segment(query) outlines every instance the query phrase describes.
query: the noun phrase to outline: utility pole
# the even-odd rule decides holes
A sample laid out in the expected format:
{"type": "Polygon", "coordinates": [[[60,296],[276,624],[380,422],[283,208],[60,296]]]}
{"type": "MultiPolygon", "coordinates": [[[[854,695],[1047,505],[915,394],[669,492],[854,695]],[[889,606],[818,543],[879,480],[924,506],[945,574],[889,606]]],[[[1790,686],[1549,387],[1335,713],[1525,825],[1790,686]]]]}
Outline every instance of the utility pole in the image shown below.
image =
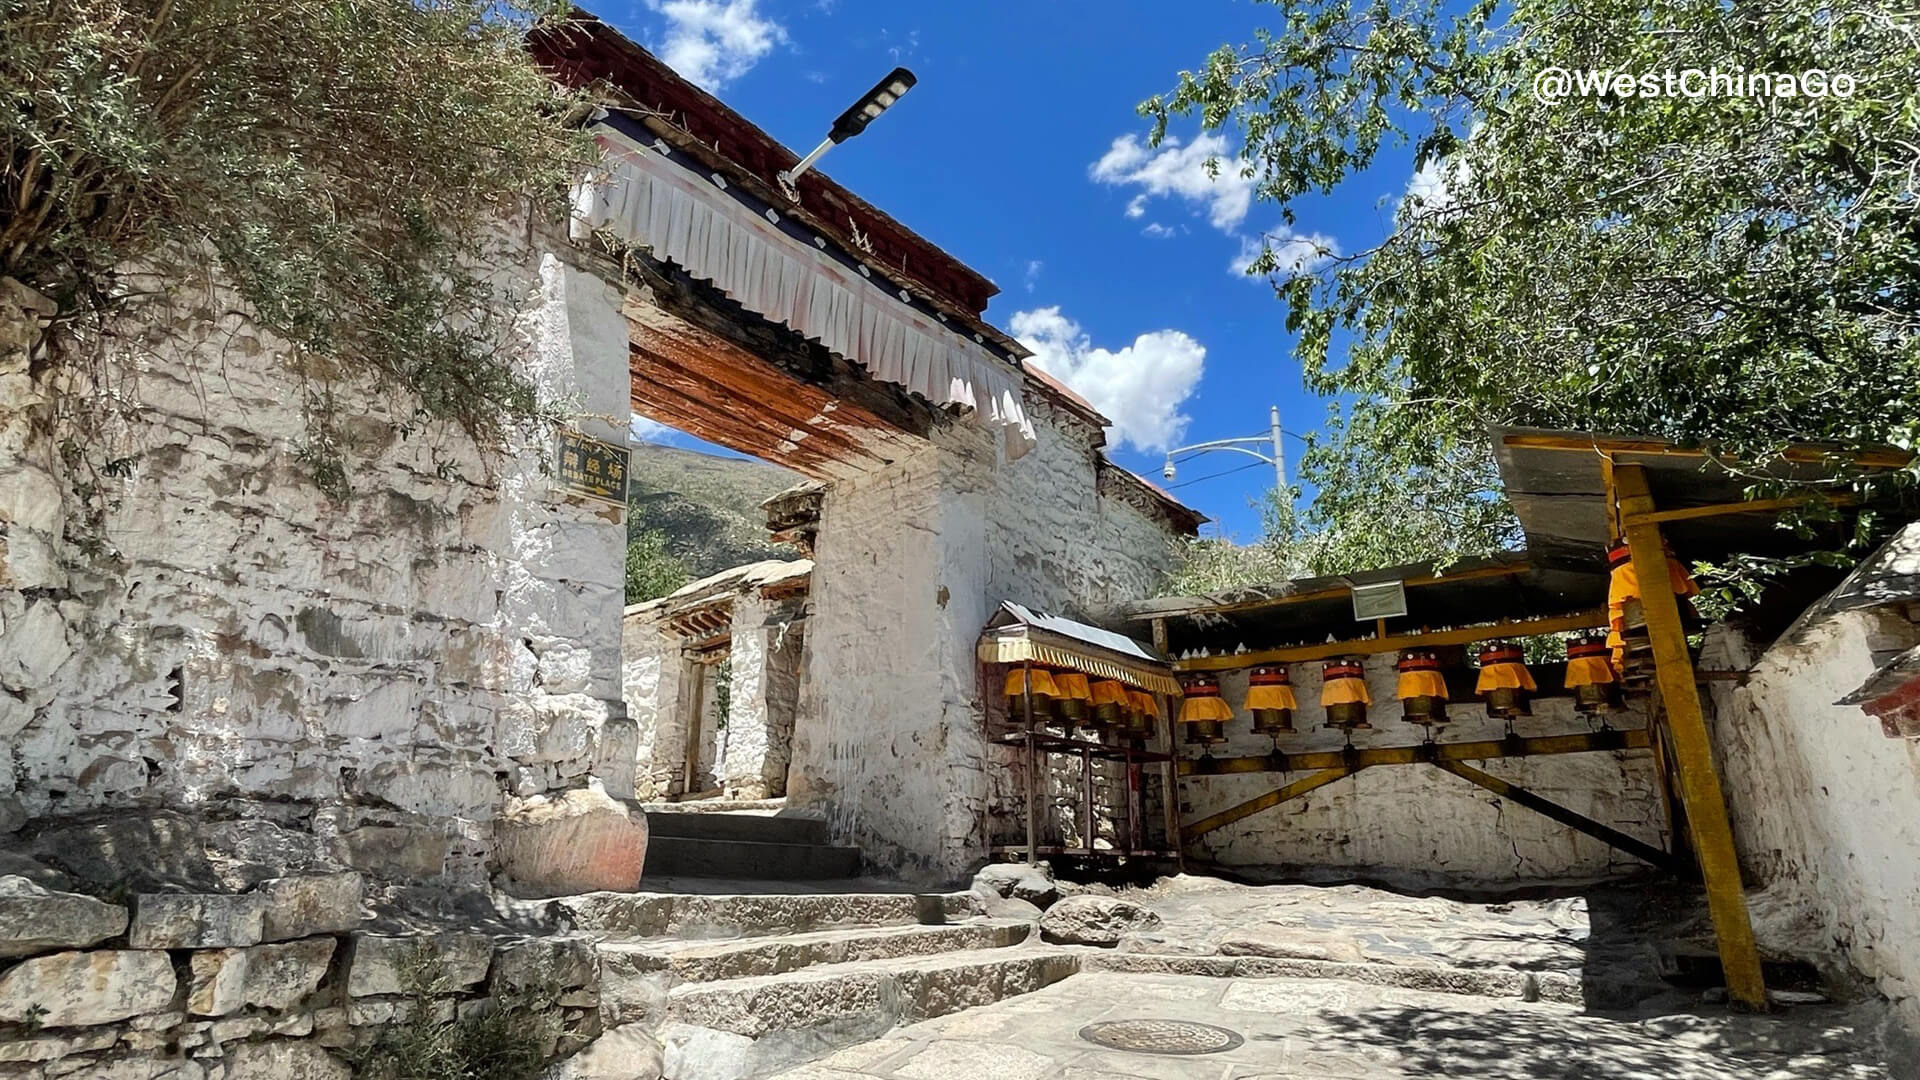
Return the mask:
{"type": "Polygon", "coordinates": [[[1275,466],[1277,479],[1276,490],[1282,500],[1286,500],[1289,489],[1285,466],[1280,415],[1276,404],[1270,407],[1271,434],[1273,453],[1273,462],[1275,466]]]}

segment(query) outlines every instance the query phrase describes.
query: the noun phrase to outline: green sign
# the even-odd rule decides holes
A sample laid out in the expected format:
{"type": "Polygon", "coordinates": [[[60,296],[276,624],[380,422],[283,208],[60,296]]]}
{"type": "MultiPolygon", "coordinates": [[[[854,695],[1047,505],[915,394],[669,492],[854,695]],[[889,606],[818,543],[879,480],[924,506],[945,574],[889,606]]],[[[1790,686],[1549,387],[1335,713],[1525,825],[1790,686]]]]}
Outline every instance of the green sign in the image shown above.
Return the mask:
{"type": "Polygon", "coordinates": [[[627,498],[628,451],[625,447],[589,437],[575,431],[562,431],[559,438],[557,474],[561,485],[568,492],[625,505],[627,498]]]}

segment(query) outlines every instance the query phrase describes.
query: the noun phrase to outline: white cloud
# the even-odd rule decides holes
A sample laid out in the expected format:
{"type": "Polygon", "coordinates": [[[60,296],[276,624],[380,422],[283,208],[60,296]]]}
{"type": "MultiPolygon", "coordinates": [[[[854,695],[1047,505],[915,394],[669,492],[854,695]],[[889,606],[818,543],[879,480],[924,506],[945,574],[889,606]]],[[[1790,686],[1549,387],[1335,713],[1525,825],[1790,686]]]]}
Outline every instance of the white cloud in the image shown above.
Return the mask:
{"type": "Polygon", "coordinates": [[[1469,165],[1463,160],[1440,160],[1428,162],[1417,170],[1409,180],[1406,190],[1397,208],[1397,215],[1410,220],[1429,214],[1444,212],[1454,204],[1457,191],[1470,183],[1472,173],[1469,165]]]}
{"type": "Polygon", "coordinates": [[[1150,151],[1133,134],[1115,138],[1108,151],[1090,168],[1090,175],[1098,182],[1120,186],[1138,186],[1142,191],[1129,202],[1126,213],[1130,218],[1143,215],[1147,198],[1172,195],[1201,207],[1215,227],[1231,233],[1242,222],[1250,207],[1254,181],[1242,173],[1223,136],[1203,135],[1186,145],[1171,136],[1150,151]],[[1208,174],[1207,161],[1218,158],[1217,176],[1208,174]]]}
{"type": "Polygon", "coordinates": [[[1095,347],[1077,323],[1062,314],[1058,305],[1015,313],[1010,322],[1011,333],[1034,352],[1031,362],[1067,384],[1113,422],[1108,433],[1116,444],[1129,444],[1142,452],[1163,451],[1174,445],[1184,434],[1190,419],[1179,407],[1191,396],[1203,373],[1206,348],[1184,332],[1170,329],[1141,334],[1130,344],[1116,351],[1095,347]]]}
{"type": "Polygon", "coordinates": [[[1157,239],[1165,239],[1176,235],[1177,229],[1155,222],[1150,222],[1142,230],[1143,235],[1157,239]]]}
{"type": "Polygon", "coordinates": [[[1341,252],[1337,239],[1322,233],[1301,234],[1282,224],[1264,236],[1242,237],[1240,250],[1228,267],[1236,275],[1245,276],[1250,266],[1270,247],[1273,252],[1276,266],[1267,277],[1284,278],[1315,273],[1329,265],[1341,252]]]}
{"type": "Polygon", "coordinates": [[[1030,293],[1034,291],[1035,285],[1044,267],[1043,261],[1035,259],[1029,261],[1026,265],[1023,277],[1023,282],[1025,290],[1030,293]]]}
{"type": "Polygon", "coordinates": [[[679,433],[676,429],[635,413],[630,419],[630,442],[658,443],[667,441],[679,433]]]}
{"type": "Polygon", "coordinates": [[[683,77],[710,91],[715,91],[743,75],[772,50],[787,40],[786,28],[769,18],[762,18],[756,10],[757,0],[649,0],[649,5],[666,20],[667,28],[658,50],[661,59],[683,77]]]}

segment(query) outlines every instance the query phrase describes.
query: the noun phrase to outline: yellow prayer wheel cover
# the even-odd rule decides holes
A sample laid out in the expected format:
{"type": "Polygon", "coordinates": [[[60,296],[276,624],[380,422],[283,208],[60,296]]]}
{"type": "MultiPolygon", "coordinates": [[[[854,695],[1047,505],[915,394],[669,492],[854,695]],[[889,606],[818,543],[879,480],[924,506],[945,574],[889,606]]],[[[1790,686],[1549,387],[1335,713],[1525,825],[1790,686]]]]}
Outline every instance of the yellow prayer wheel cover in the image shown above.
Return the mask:
{"type": "Polygon", "coordinates": [[[1441,672],[1430,670],[1417,670],[1399,673],[1395,697],[1400,700],[1417,697],[1436,697],[1446,701],[1448,695],[1446,681],[1441,672]]]}
{"type": "Polygon", "coordinates": [[[1510,663],[1483,664],[1474,688],[1477,694],[1484,694],[1495,689],[1519,689],[1529,691],[1538,690],[1535,681],[1524,664],[1510,663]]]}
{"type": "Polygon", "coordinates": [[[1370,692],[1364,679],[1349,677],[1326,680],[1323,684],[1320,702],[1322,706],[1349,704],[1371,704],[1370,692]]]}
{"type": "Polygon", "coordinates": [[[1292,687],[1284,684],[1260,685],[1249,686],[1245,706],[1249,710],[1295,710],[1298,706],[1292,687]]]}
{"type": "Polygon", "coordinates": [[[1091,683],[1091,695],[1094,705],[1115,705],[1125,708],[1130,706],[1129,692],[1127,686],[1117,680],[1099,680],[1091,683]]]}
{"type": "Polygon", "coordinates": [[[1233,720],[1234,710],[1219,696],[1210,694],[1190,696],[1183,699],[1178,720],[1182,723],[1223,722],[1233,720]]]}
{"type": "Polygon", "coordinates": [[[1605,656],[1579,657],[1569,659],[1565,679],[1565,685],[1569,689],[1584,686],[1611,684],[1617,681],[1612,665],[1605,656]]]}
{"type": "Polygon", "coordinates": [[[1130,690],[1129,694],[1132,710],[1156,717],[1159,713],[1159,706],[1152,694],[1142,690],[1130,690]]]}
{"type": "Polygon", "coordinates": [[[1092,694],[1087,675],[1070,672],[1055,673],[1053,680],[1057,689],[1057,697],[1070,700],[1092,701],[1092,694]]]}
{"type": "MultiPolygon", "coordinates": [[[[1032,693],[1038,697],[1057,697],[1059,692],[1052,674],[1044,669],[1035,668],[1032,672],[1032,693]]],[[[1006,697],[1013,698],[1023,697],[1026,688],[1024,680],[1025,668],[1015,667],[1008,671],[1005,682],[1006,697]]]]}

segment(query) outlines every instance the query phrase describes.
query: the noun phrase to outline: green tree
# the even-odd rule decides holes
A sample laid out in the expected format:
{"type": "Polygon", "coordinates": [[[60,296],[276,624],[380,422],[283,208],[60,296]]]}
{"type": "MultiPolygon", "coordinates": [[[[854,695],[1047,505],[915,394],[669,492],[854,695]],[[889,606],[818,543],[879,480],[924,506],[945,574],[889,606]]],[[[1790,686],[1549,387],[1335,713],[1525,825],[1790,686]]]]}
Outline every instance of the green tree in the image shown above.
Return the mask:
{"type": "Polygon", "coordinates": [[[339,421],[351,415],[367,383],[410,393],[424,417],[456,421],[484,442],[508,423],[540,412],[533,389],[501,354],[511,328],[501,285],[477,273],[505,215],[558,209],[573,168],[588,159],[589,143],[566,121],[574,100],[541,72],[523,45],[529,26],[560,11],[545,0],[297,0],[279,5],[236,0],[0,0],[0,270],[55,298],[69,322],[111,316],[180,277],[230,284],[252,320],[293,345],[293,363],[310,388],[308,456],[318,481],[339,495],[346,481],[339,421]]]}
{"type": "MultiPolygon", "coordinates": [[[[1254,264],[1284,299],[1310,386],[1349,405],[1302,467],[1318,492],[1310,517],[1342,538],[1365,538],[1411,496],[1432,516],[1496,547],[1512,528],[1487,528],[1501,512],[1486,434],[1489,425],[1518,424],[1647,435],[1717,446],[1739,461],[1762,461],[1790,440],[1910,448],[1920,436],[1920,234],[1912,180],[1920,166],[1920,42],[1911,16],[1880,5],[1731,5],[1699,0],[1533,0],[1461,8],[1424,0],[1273,0],[1276,27],[1247,46],[1224,47],[1142,108],[1158,139],[1175,116],[1241,135],[1240,157],[1219,167],[1244,171],[1291,225],[1303,201],[1384,164],[1383,149],[1410,145],[1427,181],[1395,206],[1388,237],[1313,274],[1290,274],[1272,252],[1254,264]],[[1532,81],[1548,68],[1660,74],[1692,67],[1773,74],[1818,70],[1853,78],[1850,96],[1537,98],[1532,81]]],[[[1862,491],[1912,482],[1913,469],[1851,476],[1862,491]]],[[[1417,536],[1383,545],[1381,562],[1423,554],[1417,536]]],[[[1855,531],[1861,541],[1875,532],[1870,516],[1855,531]]]]}
{"type": "Polygon", "coordinates": [[[667,596],[689,582],[689,573],[684,563],[668,551],[666,535],[658,530],[646,529],[630,536],[625,557],[625,599],[628,605],[667,596]]]}

